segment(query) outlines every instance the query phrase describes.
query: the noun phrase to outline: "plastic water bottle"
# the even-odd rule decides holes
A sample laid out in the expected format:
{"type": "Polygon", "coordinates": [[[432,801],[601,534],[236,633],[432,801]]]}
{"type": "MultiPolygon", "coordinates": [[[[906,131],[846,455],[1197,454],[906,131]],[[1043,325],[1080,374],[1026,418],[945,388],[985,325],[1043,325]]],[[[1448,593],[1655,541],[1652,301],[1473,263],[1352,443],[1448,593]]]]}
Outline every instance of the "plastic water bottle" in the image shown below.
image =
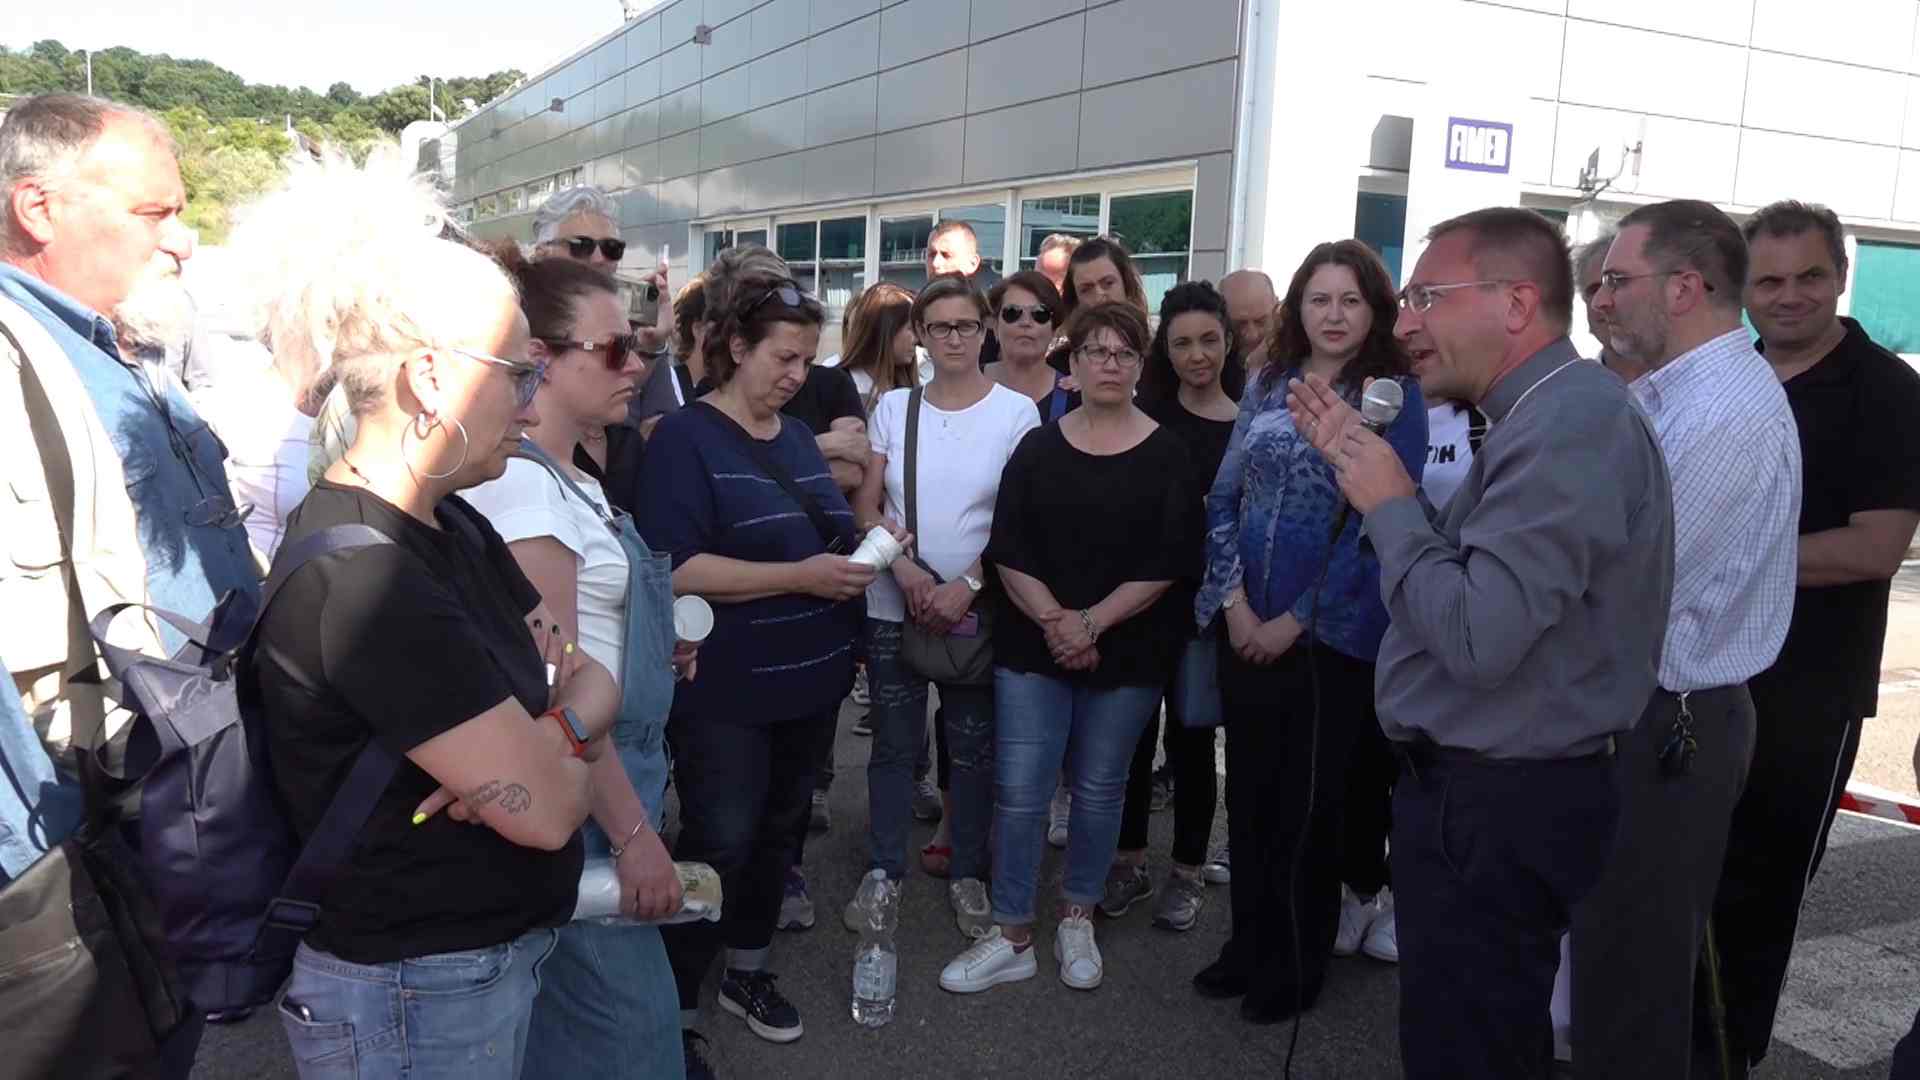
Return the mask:
{"type": "Polygon", "coordinates": [[[851,1016],[860,1025],[871,1028],[885,1025],[894,1018],[897,981],[897,954],[894,939],[897,917],[898,887],[887,879],[884,871],[875,869],[864,879],[856,896],[856,904],[863,915],[859,941],[854,958],[851,1016]]]}

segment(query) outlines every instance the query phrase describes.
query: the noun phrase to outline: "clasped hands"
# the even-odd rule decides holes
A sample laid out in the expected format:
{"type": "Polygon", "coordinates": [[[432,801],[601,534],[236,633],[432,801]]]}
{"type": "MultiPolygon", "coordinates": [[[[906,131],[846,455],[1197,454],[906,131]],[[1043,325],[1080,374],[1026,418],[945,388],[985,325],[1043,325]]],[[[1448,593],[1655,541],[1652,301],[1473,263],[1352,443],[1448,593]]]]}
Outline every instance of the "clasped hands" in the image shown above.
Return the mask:
{"type": "Polygon", "coordinates": [[[1367,429],[1356,411],[1321,377],[1311,374],[1290,383],[1287,405],[1297,430],[1332,465],[1339,488],[1349,503],[1364,516],[1386,501],[1415,494],[1415,485],[1395,451],[1385,440],[1367,429]]]}

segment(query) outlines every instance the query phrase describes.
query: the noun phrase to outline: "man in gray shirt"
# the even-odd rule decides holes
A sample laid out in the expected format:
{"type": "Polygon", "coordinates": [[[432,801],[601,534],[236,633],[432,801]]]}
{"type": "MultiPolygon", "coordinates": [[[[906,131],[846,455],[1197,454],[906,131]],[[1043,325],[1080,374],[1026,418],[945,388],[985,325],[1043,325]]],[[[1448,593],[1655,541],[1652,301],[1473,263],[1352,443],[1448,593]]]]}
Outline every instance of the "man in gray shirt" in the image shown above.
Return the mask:
{"type": "Polygon", "coordinates": [[[1392,872],[1399,907],[1402,1057],[1408,1077],[1539,1078],[1551,1068],[1550,994],[1572,908],[1600,877],[1610,851],[1618,805],[1612,765],[1614,737],[1635,725],[1654,690],[1672,584],[1673,536],[1670,484],[1654,431],[1619,380],[1578,355],[1568,338],[1574,289],[1567,246],[1556,226],[1530,211],[1494,207],[1437,224],[1404,291],[1396,330],[1427,397],[1473,402],[1492,424],[1463,484],[1443,512],[1422,500],[1392,450],[1317,380],[1295,385],[1294,418],[1331,462],[1380,559],[1382,596],[1392,619],[1378,661],[1376,692],[1381,725],[1404,760],[1393,809],[1392,872]]]}

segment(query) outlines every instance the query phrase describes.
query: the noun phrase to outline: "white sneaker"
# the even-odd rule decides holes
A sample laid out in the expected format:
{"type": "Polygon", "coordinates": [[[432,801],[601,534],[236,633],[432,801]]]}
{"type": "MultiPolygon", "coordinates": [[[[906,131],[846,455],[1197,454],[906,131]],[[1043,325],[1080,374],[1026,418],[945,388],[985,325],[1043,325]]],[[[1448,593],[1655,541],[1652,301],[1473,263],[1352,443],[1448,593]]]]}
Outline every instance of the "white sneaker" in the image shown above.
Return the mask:
{"type": "Polygon", "coordinates": [[[1031,944],[1024,950],[1018,950],[1003,936],[999,927],[995,925],[986,935],[947,964],[940,976],[940,986],[947,991],[957,993],[976,993],[1003,983],[1030,979],[1037,974],[1037,960],[1031,944]]]}
{"type": "Polygon", "coordinates": [[[1071,807],[1071,793],[1062,787],[1057,789],[1050,805],[1047,838],[1049,845],[1063,850],[1068,844],[1068,835],[1071,807]]]}
{"type": "Polygon", "coordinates": [[[1101,984],[1103,977],[1103,960],[1096,943],[1094,931],[1090,918],[1082,915],[1065,918],[1058,924],[1054,941],[1054,954],[1059,966],[1059,978],[1069,987],[1082,990],[1092,990],[1101,984]]]}
{"type": "Polygon", "coordinates": [[[849,696],[855,705],[861,707],[869,707],[871,703],[867,673],[866,668],[857,669],[853,686],[849,696]]]}
{"type": "Polygon", "coordinates": [[[1361,901],[1344,883],[1340,885],[1341,902],[1338,928],[1332,950],[1333,955],[1340,957],[1351,957],[1358,952],[1377,914],[1377,909],[1373,900],[1361,901]]]}
{"type": "Polygon", "coordinates": [[[1374,901],[1379,913],[1374,917],[1361,947],[1366,956],[1383,962],[1397,963],[1399,959],[1397,939],[1397,925],[1392,896],[1388,890],[1384,889],[1374,901]]]}

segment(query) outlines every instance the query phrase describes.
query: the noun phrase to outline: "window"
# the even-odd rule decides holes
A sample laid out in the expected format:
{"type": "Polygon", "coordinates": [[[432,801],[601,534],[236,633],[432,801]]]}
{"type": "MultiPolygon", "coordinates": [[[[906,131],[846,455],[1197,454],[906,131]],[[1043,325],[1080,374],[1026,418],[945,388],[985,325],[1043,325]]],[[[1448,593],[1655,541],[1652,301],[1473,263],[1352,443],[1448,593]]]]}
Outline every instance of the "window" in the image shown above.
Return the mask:
{"type": "Polygon", "coordinates": [[[882,220],[879,246],[880,280],[895,283],[916,294],[926,285],[925,253],[933,222],[932,216],[917,216],[908,218],[882,220]]]}
{"type": "Polygon", "coordinates": [[[526,186],[525,191],[526,204],[529,209],[538,209],[553,193],[554,178],[548,177],[536,181],[526,186]]]}
{"type": "Polygon", "coordinates": [[[1860,240],[1855,255],[1854,280],[1850,289],[1851,314],[1880,346],[1899,354],[1920,354],[1920,308],[1912,300],[1920,292],[1920,247],[1874,241],[1860,240]]]}
{"type": "Polygon", "coordinates": [[[817,294],[832,313],[842,311],[866,286],[865,266],[867,218],[860,216],[822,221],[819,225],[819,280],[817,294]]]}
{"type": "Polygon", "coordinates": [[[1096,193],[1023,200],[1021,206],[1020,269],[1032,269],[1036,266],[1039,249],[1047,237],[1056,233],[1088,239],[1099,234],[1101,196],[1096,193]]]}
{"type": "Polygon", "coordinates": [[[492,218],[498,215],[498,196],[489,194],[480,199],[478,205],[478,218],[492,218]]]}
{"type": "Polygon", "coordinates": [[[1149,311],[1157,311],[1166,292],[1187,278],[1190,247],[1193,196],[1191,191],[1172,192],[1112,197],[1109,212],[1109,233],[1121,239],[1132,254],[1142,278],[1149,311]]]}
{"type": "Polygon", "coordinates": [[[768,235],[766,229],[757,229],[755,230],[744,230],[737,233],[734,242],[738,245],[750,245],[767,246],[768,235]]]}
{"type": "Polygon", "coordinates": [[[1380,256],[1396,286],[1401,279],[1407,198],[1402,195],[1363,192],[1358,195],[1353,235],[1380,256]]]}
{"type": "Polygon", "coordinates": [[[728,229],[710,229],[705,232],[705,257],[703,265],[710,266],[717,258],[720,252],[734,245],[734,233],[728,229]]]}

